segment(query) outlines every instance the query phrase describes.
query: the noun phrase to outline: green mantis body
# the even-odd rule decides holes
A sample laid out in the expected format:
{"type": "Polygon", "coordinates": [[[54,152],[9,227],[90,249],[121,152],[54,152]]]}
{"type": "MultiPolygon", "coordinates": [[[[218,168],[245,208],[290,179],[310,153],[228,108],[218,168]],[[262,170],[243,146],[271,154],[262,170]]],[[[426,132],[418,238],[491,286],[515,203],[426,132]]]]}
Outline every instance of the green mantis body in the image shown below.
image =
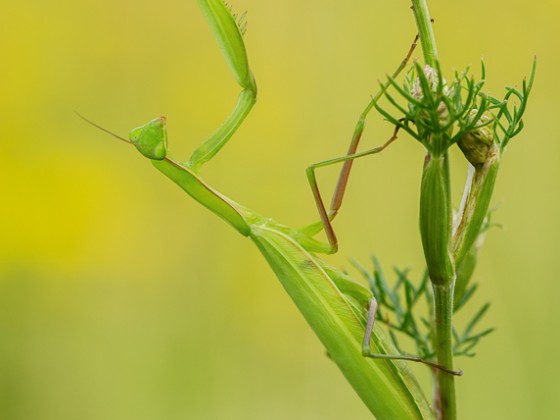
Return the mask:
{"type": "MultiPolygon", "coordinates": [[[[165,119],[160,118],[134,130],[128,142],[134,144],[143,155],[151,160],[152,164],[198,202],[224,220],[244,236],[249,237],[257,246],[294,302],[325,347],[329,356],[336,364],[372,413],[379,419],[434,419],[432,410],[407,365],[402,360],[374,359],[363,356],[362,352],[367,320],[367,310],[373,297],[370,290],[322,261],[316,254],[333,252],[332,244],[324,244],[311,237],[321,229],[320,223],[301,230],[292,229],[262,216],[226,197],[208,185],[200,176],[200,168],[224,146],[248,114],[256,100],[256,84],[249,66],[241,32],[233,16],[221,0],[198,0],[199,4],[238,83],[243,89],[233,112],[222,125],[192,155],[190,161],[183,163],[169,156],[166,147],[165,119]]],[[[377,353],[389,354],[397,352],[377,326],[373,326],[367,348],[377,353]]]]}

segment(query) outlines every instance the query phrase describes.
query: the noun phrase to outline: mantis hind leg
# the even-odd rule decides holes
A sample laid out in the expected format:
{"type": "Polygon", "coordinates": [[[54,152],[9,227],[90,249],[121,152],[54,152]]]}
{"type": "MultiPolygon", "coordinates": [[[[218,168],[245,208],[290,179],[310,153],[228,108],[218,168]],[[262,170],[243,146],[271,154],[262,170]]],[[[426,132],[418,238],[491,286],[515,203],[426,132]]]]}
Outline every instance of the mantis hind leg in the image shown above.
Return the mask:
{"type": "Polygon", "coordinates": [[[453,370],[441,365],[429,361],[416,356],[404,354],[378,354],[372,353],[370,345],[374,322],[375,322],[375,316],[378,305],[376,300],[373,296],[370,301],[368,312],[368,317],[364,339],[362,345],[362,355],[369,358],[380,359],[403,360],[421,363],[431,367],[445,372],[452,375],[459,376],[463,375],[463,370],[453,370]]]}

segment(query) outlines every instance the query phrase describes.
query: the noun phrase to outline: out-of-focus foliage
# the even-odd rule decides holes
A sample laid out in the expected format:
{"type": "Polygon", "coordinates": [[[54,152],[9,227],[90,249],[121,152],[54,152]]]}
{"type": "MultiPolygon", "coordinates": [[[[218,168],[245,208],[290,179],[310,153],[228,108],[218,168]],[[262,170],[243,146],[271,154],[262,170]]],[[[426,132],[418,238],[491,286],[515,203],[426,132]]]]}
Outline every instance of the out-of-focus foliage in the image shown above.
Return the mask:
{"type": "MultiPolygon", "coordinates": [[[[233,107],[238,91],[195,2],[172,0],[155,4],[126,1],[47,2],[26,0],[0,5],[0,176],[2,189],[0,215],[0,414],[9,419],[47,419],[322,418],[369,418],[366,410],[336,369],[252,245],[184,195],[129,148],[87,127],[71,113],[74,108],[121,134],[159,115],[167,115],[171,150],[184,159],[219,124],[233,107]]],[[[497,95],[528,73],[535,52],[540,66],[523,130],[507,153],[494,196],[500,207],[492,217],[507,229],[489,231],[474,277],[480,285],[475,299],[493,304],[481,327],[498,326],[497,330],[478,346],[476,359],[459,359],[466,375],[458,380],[459,407],[463,418],[547,418],[553,411],[560,369],[550,362],[550,349],[560,344],[557,332],[559,284],[555,281],[560,208],[557,121],[560,87],[557,82],[560,5],[542,2],[431,1],[443,73],[477,64],[482,55],[488,68],[486,90],[497,95]]],[[[295,227],[317,219],[303,170],[310,163],[344,153],[356,118],[381,80],[403,57],[416,31],[407,1],[319,2],[237,0],[233,5],[237,11],[249,10],[246,40],[253,70],[259,84],[259,102],[243,128],[204,172],[216,187],[236,200],[295,227]]],[[[423,267],[418,225],[418,191],[423,155],[420,144],[404,135],[383,154],[356,163],[348,196],[336,225],[342,249],[328,261],[350,269],[348,255],[364,261],[374,252],[386,267],[409,265],[414,278],[420,278],[423,267]]],[[[392,133],[389,125],[373,117],[365,130],[364,145],[379,145],[392,133]]],[[[334,169],[320,173],[323,190],[337,176],[334,169]]],[[[465,173],[455,173],[455,182],[461,185],[465,173]]],[[[458,163],[463,159],[458,149],[452,157],[458,163]]],[[[422,377],[426,368],[414,366],[422,377]]]]}

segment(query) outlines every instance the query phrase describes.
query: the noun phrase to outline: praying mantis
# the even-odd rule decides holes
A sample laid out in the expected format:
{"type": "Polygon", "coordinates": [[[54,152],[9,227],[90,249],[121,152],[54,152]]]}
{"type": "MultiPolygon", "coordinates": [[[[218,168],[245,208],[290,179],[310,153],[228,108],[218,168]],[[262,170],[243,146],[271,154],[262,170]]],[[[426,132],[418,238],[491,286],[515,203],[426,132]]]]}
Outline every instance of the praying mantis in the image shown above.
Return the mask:
{"type": "MultiPolygon", "coordinates": [[[[329,356],[336,364],[372,413],[379,419],[433,419],[435,414],[404,360],[421,362],[451,374],[462,374],[416,357],[398,354],[394,347],[374,323],[376,302],[370,290],[320,259],[317,255],[335,253],[339,246],[331,222],[339,211],[354,158],[380,153],[397,139],[398,127],[384,145],[357,154],[357,149],[364,127],[366,117],[383,91],[374,96],[359,118],[346,156],[311,165],[306,172],[322,220],[297,231],[263,216],[223,195],[205,182],[200,174],[202,166],[216,155],[231,138],[254,106],[257,96],[256,82],[250,68],[239,22],[221,0],[198,0],[199,5],[238,84],[242,89],[233,112],[219,128],[200,146],[193,152],[188,162],[181,162],[168,153],[165,117],[160,117],[133,130],[127,140],[86,119],[89,123],[127,143],[134,145],[143,156],[149,159],[155,168],[169,178],[194,199],[225,221],[241,234],[251,239],[265,258],[289,295],[323,344],[329,356]],[[330,208],[326,211],[315,177],[315,169],[344,162],[330,208]],[[313,237],[324,228],[329,243],[323,243],[313,237]]],[[[406,57],[394,73],[394,78],[405,68],[416,44],[417,38],[406,57]]]]}

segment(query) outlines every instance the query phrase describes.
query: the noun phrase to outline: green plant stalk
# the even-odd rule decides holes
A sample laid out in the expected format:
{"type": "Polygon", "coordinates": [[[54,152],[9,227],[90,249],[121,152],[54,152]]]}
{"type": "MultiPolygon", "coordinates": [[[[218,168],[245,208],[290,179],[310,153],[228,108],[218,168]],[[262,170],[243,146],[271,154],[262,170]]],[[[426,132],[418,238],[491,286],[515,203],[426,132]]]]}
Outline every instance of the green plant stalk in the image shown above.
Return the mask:
{"type": "Polygon", "coordinates": [[[453,254],[456,265],[460,266],[475,242],[478,236],[485,217],[487,216],[496,179],[500,165],[500,155],[497,151],[482,165],[475,170],[474,176],[467,200],[464,209],[462,209],[461,219],[454,235],[453,254]]]}
{"type": "Polygon", "coordinates": [[[478,262],[479,245],[475,243],[471,247],[463,259],[461,264],[457,266],[456,273],[456,278],[454,290],[454,311],[457,311],[457,306],[461,301],[467,290],[478,262]]]}
{"type": "Polygon", "coordinates": [[[459,219],[453,235],[453,243],[452,254],[455,262],[457,275],[454,292],[454,300],[455,306],[460,302],[467,288],[475,268],[480,244],[476,243],[480,240],[482,226],[489,211],[489,207],[501,160],[500,152],[490,154],[485,163],[473,169],[472,177],[469,177],[466,187],[467,196],[459,211],[459,219]]]}
{"type": "MultiPolygon", "coordinates": [[[[454,263],[450,254],[451,236],[451,207],[448,162],[444,155],[438,158],[428,156],[422,178],[420,208],[420,228],[425,257],[434,293],[434,312],[435,316],[434,335],[434,346],[439,364],[449,369],[453,369],[452,330],[453,298],[453,290],[456,277],[454,263]]],[[[438,394],[434,397],[440,404],[440,418],[446,420],[456,418],[454,380],[453,376],[439,371],[436,377],[438,394]]]]}
{"type": "MultiPolygon", "coordinates": [[[[438,363],[449,368],[453,368],[452,329],[453,297],[454,281],[445,284],[433,285],[435,312],[435,347],[438,363]]],[[[437,379],[439,394],[436,398],[438,400],[440,412],[438,417],[445,420],[456,419],[456,405],[454,376],[438,370],[436,374],[437,379]]]]}
{"type": "Polygon", "coordinates": [[[424,57],[426,63],[432,67],[436,69],[438,57],[436,43],[431,20],[426,0],[412,0],[412,6],[414,13],[419,34],[424,57]]]}
{"type": "MultiPolygon", "coordinates": [[[[454,269],[449,270],[447,255],[442,254],[440,259],[443,264],[437,271],[439,275],[444,274],[444,278],[435,279],[430,275],[432,281],[434,293],[435,323],[435,347],[439,364],[451,369],[453,368],[452,329],[453,301],[453,290],[455,279],[454,269]]],[[[426,0],[412,0],[412,5],[420,38],[425,62],[433,68],[438,68],[438,57],[435,37],[433,32],[432,23],[426,0]]],[[[439,418],[446,420],[456,419],[456,402],[454,380],[453,376],[439,371],[437,375],[437,388],[439,395],[435,395],[440,409],[439,418]]],[[[449,171],[443,171],[443,176],[448,178],[442,182],[449,183],[449,171]]],[[[429,218],[432,211],[425,209],[426,213],[425,221],[429,218]]],[[[443,156],[446,165],[449,159],[446,151],[443,156]]],[[[436,206],[444,204],[444,199],[439,203],[431,203],[436,206]]],[[[444,213],[440,209],[434,208],[435,213],[444,213]]],[[[421,203],[421,213],[423,205],[429,207],[430,203],[421,203]]],[[[442,225],[447,224],[448,220],[441,220],[442,225]]],[[[426,250],[426,241],[430,238],[423,238],[426,250]]],[[[431,261],[427,261],[429,267],[431,261]]]]}

